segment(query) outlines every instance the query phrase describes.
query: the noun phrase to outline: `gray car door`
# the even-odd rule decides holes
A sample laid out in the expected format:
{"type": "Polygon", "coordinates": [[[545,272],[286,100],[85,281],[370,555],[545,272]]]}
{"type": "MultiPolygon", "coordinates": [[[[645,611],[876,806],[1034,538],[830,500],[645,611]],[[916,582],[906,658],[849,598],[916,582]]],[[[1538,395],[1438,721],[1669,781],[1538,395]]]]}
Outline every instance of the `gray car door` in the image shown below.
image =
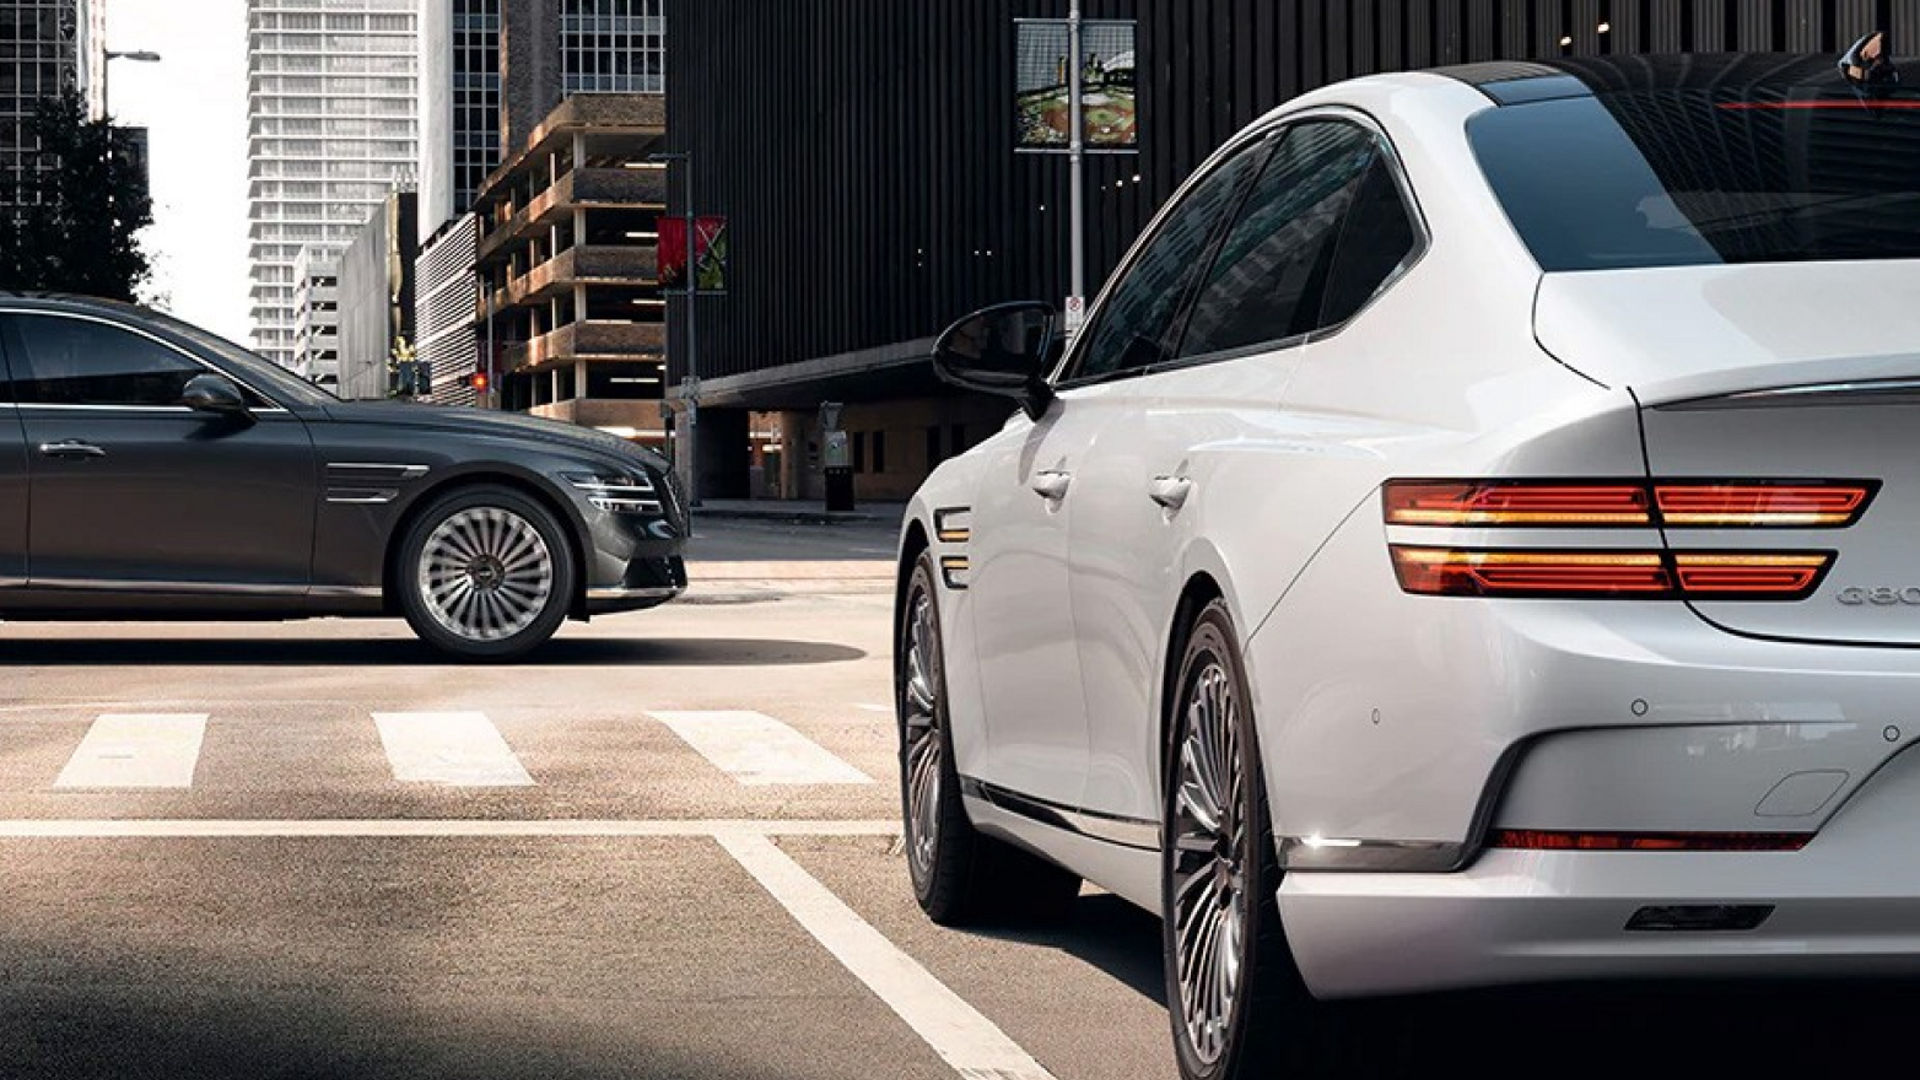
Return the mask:
{"type": "Polygon", "coordinates": [[[197,412],[179,404],[185,381],[210,369],[202,361],[137,327],[90,316],[50,313],[16,313],[0,319],[0,332],[10,357],[15,408],[23,429],[30,477],[28,543],[31,588],[274,594],[304,594],[310,579],[317,484],[313,445],[305,424],[252,392],[253,416],[236,417],[197,412]]]}
{"type": "Polygon", "coordinates": [[[24,431],[10,391],[10,378],[4,341],[0,341],[0,589],[24,586],[27,573],[28,529],[28,467],[24,431]]]}

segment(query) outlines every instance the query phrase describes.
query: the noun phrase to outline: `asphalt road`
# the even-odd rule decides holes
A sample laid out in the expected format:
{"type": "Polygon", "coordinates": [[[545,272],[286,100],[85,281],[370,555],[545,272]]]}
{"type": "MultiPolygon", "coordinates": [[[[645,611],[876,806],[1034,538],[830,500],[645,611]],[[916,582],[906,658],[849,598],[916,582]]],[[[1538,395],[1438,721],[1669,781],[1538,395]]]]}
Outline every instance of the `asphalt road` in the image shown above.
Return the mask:
{"type": "MultiPolygon", "coordinates": [[[[526,664],[502,668],[437,663],[396,623],[0,626],[0,1077],[598,1077],[1117,1080],[1171,1077],[1156,923],[1118,900],[1089,889],[1065,924],[950,931],[930,926],[913,906],[898,848],[887,646],[888,589],[885,527],[712,523],[691,602],[571,628],[526,664]]],[[[1553,994],[1476,995],[1346,1009],[1310,1036],[1342,1047],[1342,1075],[1582,1073],[1807,1076],[1905,1053],[1919,996],[1909,986],[1716,990],[1674,985],[1553,994]]]]}

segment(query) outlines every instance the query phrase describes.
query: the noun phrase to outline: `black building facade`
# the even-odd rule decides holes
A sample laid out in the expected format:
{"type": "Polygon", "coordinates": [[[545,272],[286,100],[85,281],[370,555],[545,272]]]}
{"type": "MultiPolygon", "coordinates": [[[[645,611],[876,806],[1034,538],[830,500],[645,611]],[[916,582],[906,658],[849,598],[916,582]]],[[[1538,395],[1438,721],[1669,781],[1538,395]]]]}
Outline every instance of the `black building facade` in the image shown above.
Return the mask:
{"type": "MultiPolygon", "coordinates": [[[[694,157],[696,211],[728,216],[732,259],[726,296],[699,300],[698,350],[702,435],[727,430],[726,410],[781,411],[789,496],[809,494],[799,441],[809,437],[806,415],[825,399],[849,402],[848,431],[890,442],[892,473],[862,482],[866,497],[901,497],[941,458],[984,436],[1005,412],[958,402],[935,384],[925,357],[930,338],[953,318],[991,302],[1068,294],[1068,166],[1064,156],[1015,153],[1015,19],[1066,16],[1067,0],[667,0],[669,143],[694,157]]],[[[1088,291],[1091,295],[1165,199],[1216,145],[1264,112],[1306,90],[1351,76],[1476,61],[1607,54],[1737,51],[1834,52],[1873,28],[1891,30],[1895,44],[1920,40],[1920,0],[1083,0],[1087,19],[1135,19],[1139,153],[1092,156],[1086,175],[1088,291]]],[[[747,443],[706,478],[709,494],[743,493],[747,443]]],[[[670,383],[687,375],[684,299],[672,305],[670,383]]],[[[673,212],[687,195],[675,179],[673,212]]]]}

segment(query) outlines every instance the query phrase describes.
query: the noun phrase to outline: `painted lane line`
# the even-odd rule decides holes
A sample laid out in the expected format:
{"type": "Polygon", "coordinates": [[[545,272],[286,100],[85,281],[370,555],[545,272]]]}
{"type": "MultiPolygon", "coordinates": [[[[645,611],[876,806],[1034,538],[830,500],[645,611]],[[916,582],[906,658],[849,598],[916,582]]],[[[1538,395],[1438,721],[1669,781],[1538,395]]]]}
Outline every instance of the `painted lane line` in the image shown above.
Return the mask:
{"type": "Polygon", "coordinates": [[[875,781],[784,723],[760,713],[748,711],[656,711],[650,713],[713,764],[745,785],[871,784],[875,781]]]}
{"type": "Polygon", "coordinates": [[[716,839],[796,921],[901,1019],[965,1080],[1052,1080],[1052,1075],[1001,1030],[871,926],[764,835],[721,832],[716,839]]]}
{"type": "Polygon", "coordinates": [[[98,715],[56,780],[55,788],[190,788],[204,741],[207,713],[126,713],[98,715]]]}
{"type": "Polygon", "coordinates": [[[453,837],[495,838],[654,838],[742,836],[898,837],[900,822],[885,820],[772,820],[452,819],[0,819],[0,839],[241,838],[376,838],[453,837]]]}
{"type": "Polygon", "coordinates": [[[373,717],[396,780],[466,787],[528,786],[535,783],[492,722],[480,712],[403,712],[399,713],[374,713],[373,717]]]}

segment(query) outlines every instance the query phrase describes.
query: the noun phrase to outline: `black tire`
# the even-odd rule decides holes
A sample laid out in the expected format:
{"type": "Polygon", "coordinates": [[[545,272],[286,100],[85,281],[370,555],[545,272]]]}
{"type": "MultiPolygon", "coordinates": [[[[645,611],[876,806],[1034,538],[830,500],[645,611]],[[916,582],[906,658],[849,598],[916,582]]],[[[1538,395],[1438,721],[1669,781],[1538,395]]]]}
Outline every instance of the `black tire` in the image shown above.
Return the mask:
{"type": "Polygon", "coordinates": [[[906,584],[896,645],[896,710],[900,739],[903,840],[916,900],[931,920],[946,927],[998,921],[1030,921],[1060,917],[1078,895],[1081,878],[1056,865],[976,830],[964,810],[948,720],[943,643],[940,635],[938,579],[931,554],[922,552],[906,584]],[[922,787],[922,814],[916,819],[916,779],[922,787]]]}
{"type": "MultiPolygon", "coordinates": [[[[516,659],[550,639],[568,615],[575,594],[578,570],[563,524],[545,506],[511,487],[478,483],[453,490],[434,499],[411,523],[396,550],[393,580],[401,610],[415,633],[434,649],[457,659],[495,661],[516,659]],[[459,603],[435,600],[423,578],[422,562],[432,557],[440,569],[463,557],[456,543],[473,551],[467,585],[474,602],[467,610],[511,611],[511,616],[459,618],[459,603]],[[531,558],[545,565],[539,572],[526,569],[531,558]],[[463,530],[470,523],[481,531],[463,530]],[[509,567],[502,558],[516,560],[509,567]]],[[[431,579],[452,584],[461,574],[442,575],[431,579]]]]}
{"type": "Polygon", "coordinates": [[[1315,1002],[1302,982],[1285,937],[1275,896],[1281,879],[1261,772],[1249,688],[1235,631],[1225,603],[1216,599],[1199,613],[1186,637],[1175,688],[1163,798],[1163,945],[1169,1010],[1179,1072],[1183,1080],[1238,1080],[1290,1073],[1314,1075],[1326,1067],[1328,1008],[1315,1002]],[[1212,1000],[1227,999],[1224,1023],[1215,1025],[1223,1009],[1208,1006],[1206,972],[1237,969],[1232,991],[1216,988],[1212,1000]],[[1232,767],[1224,780],[1209,781],[1187,765],[1189,755],[1204,758],[1208,746],[1220,746],[1215,769],[1232,767]],[[1209,908],[1209,897],[1221,899],[1215,910],[1227,912],[1210,939],[1197,917],[1209,908]],[[1219,829],[1210,834],[1201,823],[1206,813],[1188,813],[1186,806],[1217,804],[1219,829]],[[1230,946],[1213,954],[1214,969],[1203,968],[1206,941],[1224,939],[1230,946]],[[1220,733],[1211,743],[1190,741],[1202,727],[1220,733]],[[1182,951],[1182,933],[1193,933],[1190,950],[1182,951]],[[1215,800],[1209,792],[1223,787],[1232,795],[1215,800]],[[1242,920],[1237,934],[1229,930],[1232,917],[1242,920]],[[1231,710],[1221,707],[1230,692],[1231,710]]]}

